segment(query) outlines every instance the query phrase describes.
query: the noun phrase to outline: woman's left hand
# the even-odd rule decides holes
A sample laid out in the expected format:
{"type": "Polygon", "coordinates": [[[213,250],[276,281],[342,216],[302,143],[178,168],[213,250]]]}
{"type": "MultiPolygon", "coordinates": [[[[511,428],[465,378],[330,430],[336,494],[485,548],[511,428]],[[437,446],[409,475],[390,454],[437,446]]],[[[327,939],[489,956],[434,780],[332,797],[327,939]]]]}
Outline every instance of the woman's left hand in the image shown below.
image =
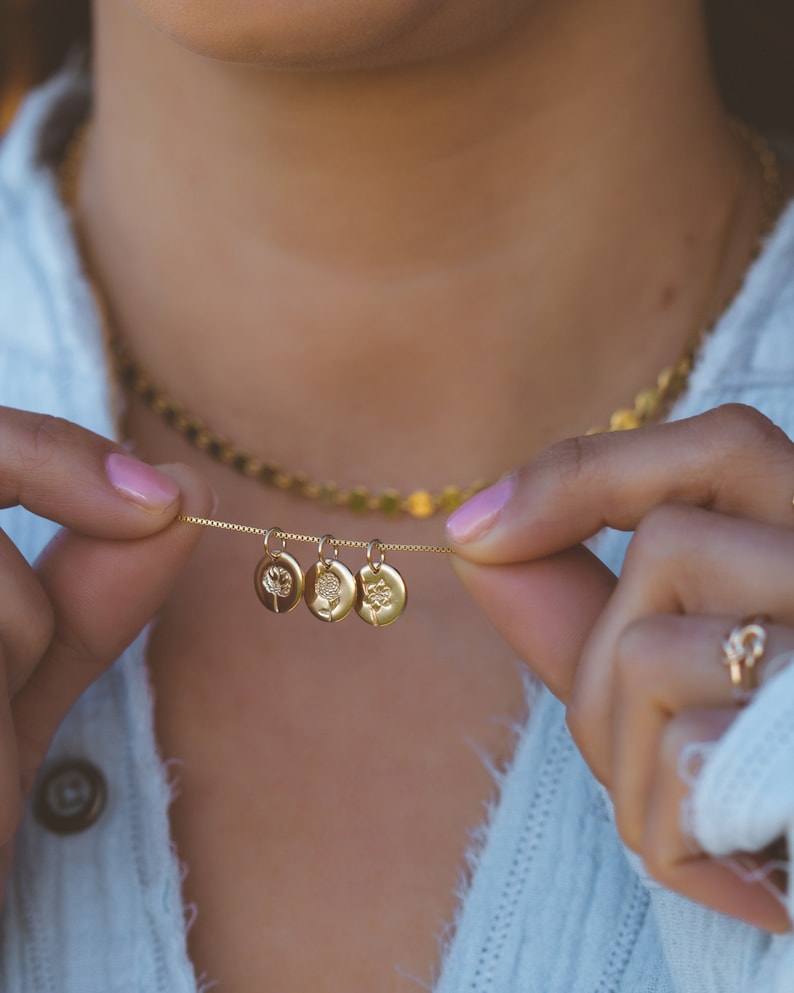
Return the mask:
{"type": "Polygon", "coordinates": [[[689,790],[680,773],[682,750],[691,743],[717,741],[740,713],[723,659],[722,640],[746,617],[764,615],[768,638],[762,662],[794,647],[794,445],[782,431],[754,409],[732,404],[688,420],[629,432],[578,438],[557,444],[503,482],[474,498],[451,517],[448,532],[462,580],[497,628],[567,707],[569,727],[588,764],[613,797],[619,833],[657,881],[695,900],[770,931],[783,932],[791,926],[780,900],[764,885],[741,878],[733,869],[703,854],[681,827],[681,808],[689,790]],[[606,526],[634,532],[619,580],[579,543],[606,526]]]}

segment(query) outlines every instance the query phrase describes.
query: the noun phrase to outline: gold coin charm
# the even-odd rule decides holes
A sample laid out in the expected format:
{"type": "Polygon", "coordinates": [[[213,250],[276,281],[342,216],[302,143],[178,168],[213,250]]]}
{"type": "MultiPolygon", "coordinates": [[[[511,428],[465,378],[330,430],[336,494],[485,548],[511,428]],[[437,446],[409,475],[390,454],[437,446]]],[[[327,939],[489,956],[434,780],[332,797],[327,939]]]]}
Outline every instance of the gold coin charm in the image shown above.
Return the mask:
{"type": "Polygon", "coordinates": [[[374,626],[384,626],[394,622],[402,613],[407,603],[407,590],[400,572],[385,563],[385,555],[380,544],[376,539],[369,543],[367,550],[367,564],[360,569],[356,576],[356,596],[355,609],[359,616],[368,623],[374,626]],[[376,550],[380,557],[375,559],[373,554],[376,550]]]}
{"type": "Polygon", "coordinates": [[[266,608],[276,613],[285,613],[293,609],[301,600],[304,589],[304,578],[302,570],[298,562],[282,548],[270,548],[272,537],[281,535],[279,528],[269,528],[264,537],[265,555],[257,564],[254,575],[255,589],[260,600],[266,608]]]}
{"type": "Polygon", "coordinates": [[[319,542],[318,561],[311,566],[306,575],[304,598],[309,609],[313,615],[323,621],[334,622],[344,619],[350,612],[354,605],[356,594],[356,583],[352,573],[344,564],[338,561],[338,546],[334,544],[333,536],[325,535],[319,542]],[[333,555],[329,558],[324,555],[324,548],[327,543],[333,544],[333,555]]]}

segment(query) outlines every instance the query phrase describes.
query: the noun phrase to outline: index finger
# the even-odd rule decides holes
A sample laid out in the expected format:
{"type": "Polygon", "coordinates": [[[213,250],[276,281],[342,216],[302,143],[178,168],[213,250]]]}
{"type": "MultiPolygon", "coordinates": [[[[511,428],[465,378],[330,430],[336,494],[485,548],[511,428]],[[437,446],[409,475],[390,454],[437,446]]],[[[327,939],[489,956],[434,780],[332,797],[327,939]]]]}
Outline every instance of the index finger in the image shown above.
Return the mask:
{"type": "Polygon", "coordinates": [[[448,538],[462,557],[484,563],[518,562],[549,555],[587,539],[606,526],[630,532],[653,507],[666,503],[689,503],[772,524],[794,526],[794,445],[781,429],[753,408],[733,403],[689,419],[636,430],[568,439],[550,448],[517,472],[472,498],[448,519],[448,538]]]}
{"type": "Polygon", "coordinates": [[[0,507],[20,506],[80,533],[96,537],[131,538],[146,536],[164,528],[179,511],[180,485],[167,475],[131,456],[117,444],[68,421],[48,415],[0,407],[0,507]]]}

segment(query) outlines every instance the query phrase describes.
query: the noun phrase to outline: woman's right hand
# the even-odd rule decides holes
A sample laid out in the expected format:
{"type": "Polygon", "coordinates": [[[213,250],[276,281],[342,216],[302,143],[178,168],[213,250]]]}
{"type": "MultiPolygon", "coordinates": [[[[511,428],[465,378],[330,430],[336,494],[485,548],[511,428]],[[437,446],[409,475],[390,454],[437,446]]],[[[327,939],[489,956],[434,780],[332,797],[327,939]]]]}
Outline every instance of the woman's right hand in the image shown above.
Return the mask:
{"type": "Polygon", "coordinates": [[[10,867],[14,836],[23,815],[25,801],[57,727],[78,697],[119,655],[158,609],[201,536],[201,528],[171,524],[180,512],[204,516],[211,512],[213,496],[203,479],[184,465],[167,466],[162,473],[133,458],[117,445],[71,423],[53,417],[0,407],[0,507],[19,505],[64,527],[31,567],[7,536],[0,530],[0,905],[10,867]]]}

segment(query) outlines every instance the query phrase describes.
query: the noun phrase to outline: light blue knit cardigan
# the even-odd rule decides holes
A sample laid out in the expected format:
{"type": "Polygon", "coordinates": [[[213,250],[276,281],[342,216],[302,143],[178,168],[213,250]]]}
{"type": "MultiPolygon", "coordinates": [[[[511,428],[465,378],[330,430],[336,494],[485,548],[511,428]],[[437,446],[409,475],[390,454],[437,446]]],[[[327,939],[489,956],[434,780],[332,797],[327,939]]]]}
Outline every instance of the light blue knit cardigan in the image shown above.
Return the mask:
{"type": "MultiPolygon", "coordinates": [[[[498,775],[498,795],[472,847],[456,919],[442,937],[443,955],[436,993],[794,993],[794,942],[790,936],[773,939],[741,923],[716,915],[651,884],[617,839],[610,809],[566,731],[561,707],[543,690],[536,691],[509,770],[498,775]]],[[[79,702],[56,737],[52,756],[85,756],[101,766],[109,783],[109,805],[94,828],[69,838],[51,835],[29,817],[22,829],[0,935],[0,991],[8,993],[196,993],[197,981],[187,954],[179,866],[172,851],[168,826],[169,780],[157,754],[142,637],[79,702]]],[[[42,137],[54,107],[81,84],[67,75],[30,98],[0,152],[0,404],[57,413],[108,436],[115,433],[100,327],[49,168],[39,163],[42,137]]],[[[738,297],[708,342],[674,417],[690,415],[731,399],[751,404],[794,433],[794,210],[788,211],[738,297]]],[[[794,667],[779,677],[744,713],[708,763],[695,788],[690,820],[702,844],[719,854],[786,833],[794,842],[794,667]]],[[[28,557],[34,557],[53,534],[54,525],[15,509],[4,513],[2,524],[28,557]]],[[[627,537],[603,534],[597,550],[617,570],[627,537]]]]}

